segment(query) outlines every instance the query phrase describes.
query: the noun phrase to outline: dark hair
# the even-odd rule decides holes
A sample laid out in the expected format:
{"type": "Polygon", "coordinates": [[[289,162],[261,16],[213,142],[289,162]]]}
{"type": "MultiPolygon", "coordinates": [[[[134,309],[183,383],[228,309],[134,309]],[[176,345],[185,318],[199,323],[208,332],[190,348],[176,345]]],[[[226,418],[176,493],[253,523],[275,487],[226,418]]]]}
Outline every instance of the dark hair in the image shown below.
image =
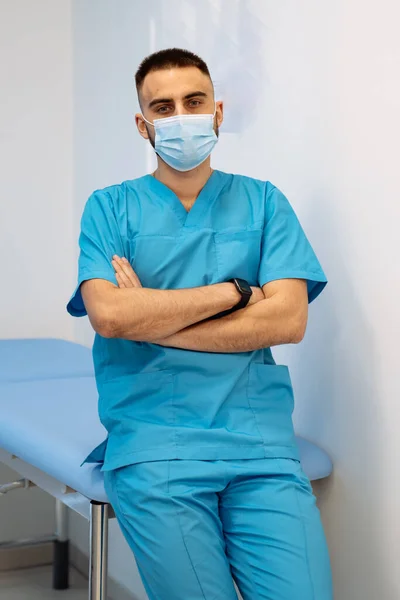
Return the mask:
{"type": "Polygon", "coordinates": [[[174,68],[196,67],[211,79],[210,73],[206,63],[197,55],[187,50],[178,48],[169,48],[154,53],[148,56],[141,62],[135,75],[135,79],[137,91],[139,92],[141,88],[146,75],[153,71],[174,68]]]}

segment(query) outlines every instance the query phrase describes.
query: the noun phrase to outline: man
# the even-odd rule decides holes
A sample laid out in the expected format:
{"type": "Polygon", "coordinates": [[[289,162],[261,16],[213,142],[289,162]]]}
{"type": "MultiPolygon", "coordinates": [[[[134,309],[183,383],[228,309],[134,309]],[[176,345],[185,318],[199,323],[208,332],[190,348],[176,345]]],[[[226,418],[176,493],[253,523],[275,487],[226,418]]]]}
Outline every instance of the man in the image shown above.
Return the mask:
{"type": "Polygon", "coordinates": [[[270,346],[302,341],[306,327],[308,306],[327,284],[326,277],[291,206],[281,191],[269,182],[212,170],[209,161],[223,118],[223,102],[215,102],[213,86],[207,66],[199,57],[185,50],[167,49],[145,58],[135,75],[141,114],[135,115],[138,132],[156,149],[158,165],[154,173],[94,192],[85,205],[81,223],[78,285],[67,307],[75,317],[87,314],[96,333],[93,354],[99,397],[99,416],[108,432],[107,438],[83,462],[102,462],[106,489],[122,531],[135,556],[140,574],[150,600],[236,600],[232,576],[245,600],[332,600],[328,550],[310,482],[302,471],[292,425],[293,392],[287,366],[275,364],[270,346]]]}

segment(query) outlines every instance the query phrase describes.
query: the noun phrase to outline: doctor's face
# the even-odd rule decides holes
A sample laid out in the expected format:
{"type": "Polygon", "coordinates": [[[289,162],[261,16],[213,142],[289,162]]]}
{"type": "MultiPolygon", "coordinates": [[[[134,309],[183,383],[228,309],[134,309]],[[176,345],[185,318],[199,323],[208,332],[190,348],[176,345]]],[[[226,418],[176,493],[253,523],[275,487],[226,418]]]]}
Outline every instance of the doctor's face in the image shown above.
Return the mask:
{"type": "MultiPolygon", "coordinates": [[[[183,68],[174,68],[150,72],[145,78],[139,94],[139,98],[144,117],[152,123],[157,119],[186,114],[213,114],[216,108],[214,124],[214,130],[217,136],[223,119],[223,104],[220,100],[215,106],[213,85],[209,77],[195,67],[187,67],[183,68]]],[[[155,134],[154,127],[143,120],[142,116],[139,112],[135,117],[137,126],[140,134],[143,138],[148,139],[154,148],[155,144],[155,134]]]]}

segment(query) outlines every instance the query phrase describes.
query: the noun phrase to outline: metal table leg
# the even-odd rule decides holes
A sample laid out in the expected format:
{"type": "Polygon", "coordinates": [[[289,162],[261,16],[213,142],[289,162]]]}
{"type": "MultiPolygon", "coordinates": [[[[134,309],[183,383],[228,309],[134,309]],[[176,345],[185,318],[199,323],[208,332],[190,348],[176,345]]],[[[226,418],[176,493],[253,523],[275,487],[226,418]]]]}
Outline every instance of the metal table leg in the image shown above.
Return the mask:
{"type": "Polygon", "coordinates": [[[53,589],[60,590],[67,589],[69,586],[69,550],[68,527],[68,507],[57,498],[55,506],[56,510],[56,538],[53,543],[54,552],[53,553],[53,589]]]}
{"type": "Polygon", "coordinates": [[[91,501],[90,506],[90,546],[89,569],[89,600],[107,600],[107,580],[108,536],[108,504],[95,501],[91,501]]]}

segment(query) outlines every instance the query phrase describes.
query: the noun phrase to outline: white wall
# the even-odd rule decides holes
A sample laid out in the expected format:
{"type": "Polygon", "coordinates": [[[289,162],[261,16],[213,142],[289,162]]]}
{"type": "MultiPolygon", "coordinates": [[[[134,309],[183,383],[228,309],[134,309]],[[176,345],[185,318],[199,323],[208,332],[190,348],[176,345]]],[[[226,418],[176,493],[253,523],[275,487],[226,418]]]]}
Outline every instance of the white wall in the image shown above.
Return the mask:
{"type": "MultiPolygon", "coordinates": [[[[0,228],[4,260],[3,283],[12,293],[1,295],[1,336],[58,335],[91,343],[92,334],[85,320],[73,321],[63,310],[75,277],[78,224],[84,201],[93,189],[143,174],[148,166],[148,151],[134,130],[133,115],[136,110],[133,75],[140,60],[150,51],[171,45],[189,47],[207,60],[226,105],[225,131],[215,152],[214,167],[271,180],[286,192],[297,212],[331,281],[323,295],[311,306],[308,332],[302,345],[275,349],[276,360],[289,363],[297,397],[296,424],[298,431],[328,449],[335,462],[335,475],[319,488],[322,511],[331,551],[337,600],[395,600],[400,594],[397,559],[400,554],[398,507],[400,496],[396,465],[400,447],[397,434],[399,386],[397,360],[399,270],[395,260],[397,252],[398,197],[399,81],[400,43],[397,33],[400,9],[394,0],[375,1],[267,0],[149,0],[145,2],[94,0],[73,0],[74,128],[71,124],[71,94],[70,17],[67,2],[15,0],[6,3],[8,21],[2,20],[2,81],[7,81],[9,92],[1,98],[2,216],[0,228]],[[75,182],[72,190],[71,137],[73,130],[75,182]],[[70,201],[74,198],[73,228],[70,201]]],[[[110,532],[110,574],[145,599],[130,552],[114,522],[110,532]]],[[[74,541],[87,551],[87,532],[77,517],[71,524],[74,541]]]]}
{"type": "MultiPolygon", "coordinates": [[[[395,263],[399,206],[398,199],[399,79],[400,43],[397,33],[400,11],[396,1],[338,0],[334,3],[317,0],[210,0],[199,3],[192,0],[154,0],[144,3],[120,2],[115,5],[89,0],[74,3],[80,28],[88,33],[75,44],[76,58],[81,69],[76,90],[79,128],[94,150],[79,164],[82,171],[80,201],[92,188],[144,173],[143,142],[135,134],[129,111],[135,112],[132,76],[138,61],[150,51],[173,45],[193,49],[209,62],[218,91],[226,102],[226,122],[214,158],[214,167],[271,180],[285,191],[296,210],[331,281],[323,295],[310,308],[308,332],[302,345],[275,349],[275,359],[290,364],[297,400],[295,418],[297,431],[326,447],[335,461],[335,476],[317,488],[331,551],[337,599],[367,600],[399,598],[400,585],[397,573],[400,491],[395,468],[400,447],[396,434],[399,388],[397,361],[399,270],[395,263]],[[84,100],[81,92],[90,76],[92,85],[90,101],[84,100]],[[84,120],[90,109],[97,115],[97,123],[84,120]],[[96,34],[88,28],[94,19],[96,34]]],[[[121,556],[120,566],[130,559],[121,556]]]]}
{"type": "MultiPolygon", "coordinates": [[[[2,257],[0,307],[0,337],[60,337],[73,339],[73,328],[71,320],[65,310],[65,300],[69,293],[75,274],[70,250],[75,241],[73,237],[72,186],[72,51],[70,1],[56,2],[52,0],[0,0],[0,179],[1,183],[0,204],[0,251],[2,257]]],[[[54,499],[37,489],[26,491],[16,491],[0,498],[1,508],[0,541],[50,533],[54,532],[54,499]]],[[[8,468],[0,466],[0,484],[16,478],[16,474],[8,468]]]]}
{"type": "Polygon", "coordinates": [[[335,475],[324,485],[317,487],[332,556],[336,599],[395,600],[400,594],[397,559],[400,554],[399,529],[400,486],[395,472],[400,446],[395,430],[400,415],[397,340],[400,329],[398,306],[400,272],[397,265],[400,177],[398,166],[400,71],[399,4],[391,0],[381,2],[297,0],[216,1],[207,3],[176,1],[158,8],[156,26],[157,47],[180,44],[199,52],[210,64],[226,100],[230,134],[222,137],[213,162],[216,167],[271,180],[288,194],[324,266],[330,282],[324,294],[310,308],[309,330],[302,345],[275,349],[276,360],[290,364],[297,400],[295,419],[297,431],[327,449],[335,461],[335,475]]]}
{"type": "MultiPolygon", "coordinates": [[[[113,4],[106,0],[73,0],[74,78],[74,189],[75,233],[74,251],[76,260],[80,218],[85,201],[93,190],[143,175],[146,168],[146,147],[138,143],[134,118],[136,107],[135,91],[133,81],[138,62],[151,50],[146,32],[149,27],[146,3],[121,0],[113,4]]],[[[134,558],[114,518],[109,526],[109,574],[133,593],[140,600],[147,598],[137,570],[134,558]]],[[[70,514],[70,533],[72,542],[87,554],[89,530],[88,523],[78,515],[70,514]]],[[[74,320],[75,339],[88,345],[92,345],[93,333],[88,318],[74,320]]]]}
{"type": "Polygon", "coordinates": [[[65,298],[69,292],[74,273],[74,266],[71,262],[70,251],[73,234],[73,223],[71,207],[72,183],[72,64],[70,4],[66,1],[56,3],[51,0],[13,0],[0,0],[0,72],[2,92],[0,96],[0,146],[1,180],[0,246],[3,259],[0,303],[1,311],[0,324],[2,337],[41,337],[57,335],[71,338],[72,327],[71,320],[64,308],[65,298]]]}

